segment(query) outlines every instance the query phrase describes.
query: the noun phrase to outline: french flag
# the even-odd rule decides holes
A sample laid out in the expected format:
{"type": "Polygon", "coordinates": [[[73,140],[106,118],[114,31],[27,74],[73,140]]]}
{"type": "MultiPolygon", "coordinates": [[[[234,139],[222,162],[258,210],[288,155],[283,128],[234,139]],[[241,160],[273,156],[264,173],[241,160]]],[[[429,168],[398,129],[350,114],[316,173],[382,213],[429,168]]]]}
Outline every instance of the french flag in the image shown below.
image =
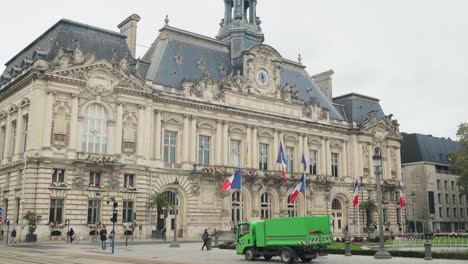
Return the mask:
{"type": "Polygon", "coordinates": [[[400,199],[399,200],[400,204],[400,208],[403,208],[405,205],[406,204],[405,199],[403,195],[401,189],[399,192],[400,199]]]}
{"type": "Polygon", "coordinates": [[[221,193],[227,190],[233,189],[237,189],[240,190],[242,185],[242,174],[240,169],[238,170],[236,170],[230,178],[226,179],[221,188],[219,191],[221,193]]]}
{"type": "Polygon", "coordinates": [[[358,193],[359,189],[359,184],[358,180],[356,180],[354,185],[354,189],[353,204],[353,208],[356,208],[358,206],[359,202],[359,197],[358,193]]]}
{"type": "Polygon", "coordinates": [[[303,173],[299,183],[298,183],[293,191],[290,195],[290,202],[293,203],[296,199],[298,197],[299,193],[304,193],[305,191],[305,184],[306,186],[305,177],[305,173],[303,173]]]}
{"type": "Polygon", "coordinates": [[[277,163],[280,164],[283,178],[284,183],[287,183],[286,175],[286,171],[287,165],[282,143],[281,142],[279,152],[278,154],[277,163]]]}

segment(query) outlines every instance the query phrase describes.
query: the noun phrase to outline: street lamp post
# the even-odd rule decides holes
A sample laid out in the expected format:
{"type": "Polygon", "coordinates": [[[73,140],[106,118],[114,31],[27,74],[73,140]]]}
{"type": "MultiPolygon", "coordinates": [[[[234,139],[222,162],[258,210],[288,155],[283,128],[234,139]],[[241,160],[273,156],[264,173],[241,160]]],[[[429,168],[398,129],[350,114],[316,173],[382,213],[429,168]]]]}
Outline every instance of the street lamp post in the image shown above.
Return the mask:
{"type": "MultiPolygon", "coordinates": [[[[326,208],[326,212],[328,217],[330,216],[329,213],[329,208],[328,210],[329,205],[330,193],[330,189],[327,187],[326,186],[325,192],[326,208]]],[[[329,222],[330,224],[330,221],[329,222]]]]}
{"type": "Polygon", "coordinates": [[[378,203],[379,225],[379,248],[377,252],[374,256],[375,259],[391,259],[392,257],[390,253],[385,249],[384,240],[383,222],[382,201],[382,195],[381,186],[380,182],[382,174],[382,157],[379,149],[375,149],[375,153],[373,159],[375,171],[377,183],[378,203]]]}
{"type": "Polygon", "coordinates": [[[414,227],[414,233],[417,234],[417,226],[415,212],[415,202],[416,194],[414,191],[411,193],[412,205],[412,211],[414,227]]]}
{"type": "Polygon", "coordinates": [[[176,179],[173,184],[174,184],[176,190],[175,193],[174,212],[174,236],[173,241],[170,245],[171,248],[176,248],[180,247],[180,245],[177,240],[177,224],[178,206],[178,197],[179,183],[178,179],[176,179]]]}

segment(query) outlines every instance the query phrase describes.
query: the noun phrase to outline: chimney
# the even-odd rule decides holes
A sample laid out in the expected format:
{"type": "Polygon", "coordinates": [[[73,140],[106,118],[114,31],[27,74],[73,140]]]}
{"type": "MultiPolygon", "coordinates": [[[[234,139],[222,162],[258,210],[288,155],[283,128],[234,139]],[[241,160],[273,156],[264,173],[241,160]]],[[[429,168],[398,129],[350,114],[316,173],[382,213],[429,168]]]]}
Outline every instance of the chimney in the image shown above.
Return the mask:
{"type": "Polygon", "coordinates": [[[332,76],[334,73],[333,69],[325,72],[312,76],[312,78],[326,97],[327,96],[331,101],[332,99],[332,76]]]}
{"type": "Polygon", "coordinates": [[[137,27],[137,23],[140,21],[141,17],[136,14],[132,14],[117,26],[120,30],[120,34],[121,33],[127,36],[126,41],[130,51],[133,58],[135,58],[136,50],[137,27]]]}

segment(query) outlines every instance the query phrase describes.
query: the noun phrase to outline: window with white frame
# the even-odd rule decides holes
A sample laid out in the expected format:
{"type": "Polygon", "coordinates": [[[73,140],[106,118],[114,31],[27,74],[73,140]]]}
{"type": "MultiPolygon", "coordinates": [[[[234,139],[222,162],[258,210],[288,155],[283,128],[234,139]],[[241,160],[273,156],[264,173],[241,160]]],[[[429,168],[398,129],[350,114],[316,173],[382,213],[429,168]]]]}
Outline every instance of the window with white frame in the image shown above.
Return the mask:
{"type": "Polygon", "coordinates": [[[238,223],[242,221],[242,202],[241,195],[239,191],[237,191],[232,193],[232,222],[234,223],[238,223]]]}
{"type": "Polygon", "coordinates": [[[317,151],[315,150],[309,150],[309,171],[311,175],[316,175],[317,173],[317,151]]]}
{"type": "Polygon", "coordinates": [[[9,152],[9,156],[12,156],[14,154],[15,150],[15,146],[17,130],[17,124],[16,120],[11,122],[11,130],[10,143],[9,152]]]}
{"type": "Polygon", "coordinates": [[[165,131],[164,134],[164,162],[169,163],[176,163],[176,157],[177,137],[177,132],[171,131],[165,131]]]}
{"type": "Polygon", "coordinates": [[[89,186],[92,187],[101,187],[101,173],[99,172],[91,171],[89,175],[89,186]]]}
{"type": "Polygon", "coordinates": [[[137,187],[135,185],[135,174],[124,174],[124,188],[133,188],[137,187]]]}
{"type": "Polygon", "coordinates": [[[261,208],[261,219],[265,219],[273,217],[272,216],[272,205],[271,198],[269,193],[263,193],[261,196],[260,206],[261,208]]]}
{"type": "Polygon", "coordinates": [[[339,170],[338,166],[339,162],[339,154],[337,153],[332,153],[332,176],[334,177],[338,177],[339,175],[339,170]]]}
{"type": "Polygon", "coordinates": [[[23,132],[22,145],[22,149],[23,153],[26,152],[27,145],[28,129],[28,115],[24,115],[23,118],[23,132]]]}
{"type": "Polygon", "coordinates": [[[63,169],[53,169],[52,178],[52,182],[57,183],[62,183],[64,182],[65,170],[63,169]]]}
{"type": "Polygon", "coordinates": [[[287,210],[288,212],[288,217],[294,217],[298,216],[298,210],[297,203],[296,201],[292,202],[290,200],[290,195],[288,198],[287,210]]]}
{"type": "Polygon", "coordinates": [[[84,119],[83,123],[82,144],[82,151],[88,153],[107,154],[107,129],[108,117],[105,109],[102,105],[94,103],[88,106],[84,119]]]}
{"type": "Polygon", "coordinates": [[[133,201],[123,201],[123,205],[122,214],[123,223],[132,223],[133,221],[133,201]]]}
{"type": "Polygon", "coordinates": [[[61,223],[63,219],[63,206],[64,200],[62,199],[51,199],[50,202],[50,206],[49,223],[52,222],[56,222],[61,223]]]}
{"type": "Polygon", "coordinates": [[[89,200],[88,203],[88,218],[87,223],[90,224],[95,224],[99,223],[100,219],[99,217],[100,211],[100,200],[89,200]]]}
{"type": "Polygon", "coordinates": [[[401,210],[400,208],[396,208],[397,220],[397,224],[401,224],[401,210]]]}
{"type": "Polygon", "coordinates": [[[198,159],[198,163],[201,165],[209,165],[210,153],[210,137],[208,136],[199,135],[199,146],[198,159]]]}
{"type": "Polygon", "coordinates": [[[259,154],[258,152],[259,158],[259,169],[262,170],[268,170],[268,144],[261,144],[263,143],[259,144],[259,154]]]}
{"type": "Polygon", "coordinates": [[[239,140],[231,139],[230,160],[230,165],[233,167],[240,167],[241,153],[241,141],[239,140]]]}
{"type": "Polygon", "coordinates": [[[286,150],[285,156],[286,154],[287,171],[287,172],[292,173],[294,170],[294,147],[286,147],[285,152],[286,150]]]}

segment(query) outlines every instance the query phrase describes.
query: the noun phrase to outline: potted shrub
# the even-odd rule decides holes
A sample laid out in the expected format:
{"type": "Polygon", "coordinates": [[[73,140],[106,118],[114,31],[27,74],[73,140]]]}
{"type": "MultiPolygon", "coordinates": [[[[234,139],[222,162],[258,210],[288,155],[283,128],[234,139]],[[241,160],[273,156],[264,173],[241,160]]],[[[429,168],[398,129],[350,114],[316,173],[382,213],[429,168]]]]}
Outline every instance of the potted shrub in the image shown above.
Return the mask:
{"type": "Polygon", "coordinates": [[[39,215],[30,211],[29,210],[23,218],[25,220],[28,227],[28,232],[29,232],[26,236],[26,242],[37,242],[37,235],[33,233],[36,231],[37,226],[41,220],[42,217],[39,215]]]}

